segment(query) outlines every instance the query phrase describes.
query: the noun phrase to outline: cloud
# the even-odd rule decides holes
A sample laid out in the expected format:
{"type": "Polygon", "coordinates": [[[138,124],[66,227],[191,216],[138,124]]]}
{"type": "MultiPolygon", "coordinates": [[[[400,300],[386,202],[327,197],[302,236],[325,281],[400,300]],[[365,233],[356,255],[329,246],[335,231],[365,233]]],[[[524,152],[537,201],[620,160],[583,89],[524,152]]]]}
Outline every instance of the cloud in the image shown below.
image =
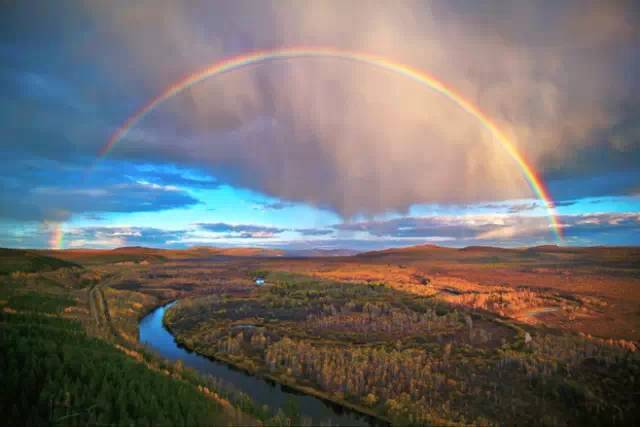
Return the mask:
{"type": "Polygon", "coordinates": [[[294,206],[294,204],[289,202],[283,201],[277,201],[273,202],[254,202],[254,208],[258,210],[266,211],[275,210],[280,210],[288,208],[294,206]]]}
{"type": "MultiPolygon", "coordinates": [[[[63,227],[65,247],[93,247],[108,248],[122,246],[133,246],[184,247],[195,244],[221,246],[236,245],[245,240],[247,245],[291,249],[336,249],[345,248],[367,250],[406,246],[428,243],[459,247],[471,245],[530,246],[555,242],[550,238],[547,218],[534,216],[504,215],[500,216],[477,215],[471,216],[410,217],[384,221],[365,221],[357,223],[335,225],[338,236],[325,239],[280,239],[276,228],[251,225],[205,224],[197,229],[168,230],[149,227],[115,226],[105,227],[63,227]]],[[[640,238],[640,214],[634,213],[610,214],[566,215],[561,217],[565,236],[568,243],[578,245],[636,245],[640,238]]],[[[2,223],[0,227],[0,245],[16,247],[48,247],[51,229],[45,225],[29,226],[2,223]]]]}
{"type": "Polygon", "coordinates": [[[325,236],[333,233],[335,231],[330,229],[314,228],[300,228],[302,229],[297,229],[293,230],[304,236],[325,236]]]}
{"type": "Polygon", "coordinates": [[[196,224],[197,227],[203,230],[214,233],[227,233],[222,237],[229,239],[239,238],[242,239],[260,239],[271,238],[288,230],[275,227],[256,225],[249,225],[245,224],[239,225],[234,225],[220,222],[218,223],[200,223],[196,224]]]}
{"type": "Polygon", "coordinates": [[[478,207],[485,209],[490,209],[496,211],[501,211],[505,210],[509,213],[516,213],[529,211],[537,209],[541,207],[541,204],[536,202],[529,203],[507,203],[499,204],[495,203],[483,204],[478,207]]]}
{"type": "MultiPolygon", "coordinates": [[[[181,171],[171,170],[164,170],[158,167],[148,167],[137,171],[141,178],[137,178],[138,180],[142,180],[151,184],[159,185],[165,187],[178,187],[204,189],[216,189],[221,183],[210,177],[195,177],[181,171]]],[[[137,179],[134,175],[131,179],[137,179]]]]}
{"type": "Polygon", "coordinates": [[[510,206],[508,212],[511,213],[516,213],[534,210],[541,206],[537,203],[524,203],[522,204],[514,204],[510,206]]]}
{"type": "Polygon", "coordinates": [[[72,228],[65,230],[64,235],[67,247],[85,247],[108,248],[127,246],[147,246],[158,247],[175,246],[186,234],[187,230],[167,230],[149,227],[142,227],[115,226],[111,227],[86,227],[72,228]]]}
{"type": "MultiPolygon", "coordinates": [[[[76,212],[126,211],[164,209],[197,203],[189,194],[169,188],[209,188],[225,182],[293,202],[305,202],[334,210],[346,218],[397,211],[404,212],[414,203],[469,204],[528,198],[533,194],[511,157],[485,129],[448,99],[401,76],[359,64],[336,60],[302,60],[264,64],[199,83],[163,104],[142,120],[97,168],[103,170],[87,186],[79,180],[109,136],[126,118],[174,81],[223,58],[256,49],[302,45],[326,45],[374,53],[424,70],[445,82],[483,111],[514,141],[560,201],[637,191],[639,155],[638,130],[639,107],[637,70],[640,21],[637,5],[626,1],[609,2],[574,0],[533,5],[523,0],[506,6],[503,1],[451,1],[380,3],[364,8],[356,2],[316,2],[312,6],[295,1],[185,4],[164,0],[143,1],[116,6],[108,2],[73,3],[64,8],[23,0],[4,7],[0,19],[0,135],[2,139],[0,211],[5,218],[60,220],[76,212]],[[200,176],[150,169],[127,180],[133,169],[119,167],[124,164],[175,165],[182,170],[199,171],[200,176]],[[134,183],[161,186],[146,192],[134,183]],[[105,189],[105,197],[86,192],[105,189]]],[[[286,207],[276,202],[263,207],[275,210],[286,207]]]]}
{"type": "Polygon", "coordinates": [[[200,202],[184,191],[176,188],[147,183],[120,183],[103,186],[81,186],[75,187],[55,185],[26,188],[22,186],[6,187],[0,194],[0,218],[39,221],[47,220],[56,221],[64,221],[68,219],[74,214],[94,214],[106,212],[146,212],[164,210],[192,206],[200,202]]]}
{"type": "Polygon", "coordinates": [[[218,185],[213,179],[199,176],[196,172],[165,165],[140,165],[128,162],[107,159],[96,164],[89,171],[89,164],[72,154],[65,160],[51,159],[14,150],[8,146],[4,157],[0,156],[0,163],[3,167],[0,177],[0,218],[28,221],[64,221],[76,214],[97,218],[108,212],[148,212],[191,207],[201,202],[189,193],[190,188],[214,188],[218,185]]]}
{"type": "Polygon", "coordinates": [[[490,215],[456,216],[442,215],[444,216],[412,217],[406,217],[381,221],[369,221],[339,224],[334,227],[340,231],[364,232],[377,237],[402,238],[445,238],[450,240],[463,239],[473,239],[483,233],[505,227],[508,222],[517,221],[514,217],[505,215],[490,215]]]}
{"type": "Polygon", "coordinates": [[[578,201],[576,200],[566,200],[562,201],[554,201],[554,206],[557,207],[563,207],[575,205],[578,201]]]}
{"type": "Polygon", "coordinates": [[[252,232],[244,232],[237,234],[229,234],[224,236],[224,238],[231,239],[269,239],[274,237],[277,233],[266,231],[254,231],[252,232]]]}
{"type": "Polygon", "coordinates": [[[196,225],[202,229],[213,232],[261,232],[280,233],[286,230],[280,228],[256,225],[234,225],[226,223],[200,223],[196,225]]]}
{"type": "Polygon", "coordinates": [[[173,247],[185,247],[181,242],[188,234],[190,230],[170,230],[148,227],[118,226],[100,227],[74,227],[50,223],[40,223],[40,224],[0,226],[0,245],[12,247],[31,248],[46,248],[51,246],[50,238],[54,229],[61,230],[62,241],[65,248],[110,248],[128,246],[173,247]]]}
{"type": "MultiPolygon", "coordinates": [[[[544,176],[567,176],[564,165],[578,154],[600,145],[602,129],[618,127],[636,116],[629,88],[636,84],[630,77],[635,63],[630,58],[638,41],[638,10],[629,2],[572,1],[535,7],[524,1],[505,8],[503,2],[435,2],[428,4],[407,1],[400,5],[379,3],[365,10],[358,4],[317,3],[310,7],[293,2],[263,3],[258,8],[239,1],[214,12],[204,6],[193,10],[171,2],[161,2],[151,14],[144,4],[123,8],[96,6],[96,19],[116,35],[118,43],[127,47],[132,71],[143,75],[150,92],[155,93],[175,78],[233,53],[272,46],[308,44],[332,45],[373,52],[426,70],[450,84],[472,103],[478,105],[514,142],[544,176]],[[165,25],[156,25],[160,15],[165,25]]],[[[449,100],[406,79],[370,67],[333,60],[302,60],[259,66],[198,84],[165,104],[146,119],[143,139],[133,134],[114,150],[113,156],[174,161],[216,171],[225,181],[284,199],[307,202],[332,209],[345,216],[403,210],[419,202],[464,203],[531,197],[532,193],[514,161],[481,125],[449,100]]],[[[600,158],[582,162],[581,169],[612,169],[617,161],[600,158]]],[[[635,145],[616,135],[605,149],[637,152],[635,145]]]]}
{"type": "MultiPolygon", "coordinates": [[[[335,225],[336,230],[363,233],[379,238],[390,239],[408,238],[413,239],[423,238],[427,239],[445,238],[455,245],[479,243],[505,245],[531,245],[535,242],[554,241],[550,228],[548,218],[543,216],[500,215],[451,215],[420,217],[407,217],[382,221],[368,221],[335,225]]],[[[560,219],[565,237],[570,244],[593,244],[599,242],[611,244],[635,244],[640,236],[640,214],[630,213],[601,213],[597,214],[563,215],[560,219]]]]}
{"type": "Polygon", "coordinates": [[[640,236],[640,214],[636,213],[606,214],[599,214],[579,215],[563,217],[562,220],[565,225],[564,232],[567,237],[584,238],[595,242],[600,241],[606,242],[607,238],[618,237],[624,236],[628,244],[636,245],[640,236]]]}

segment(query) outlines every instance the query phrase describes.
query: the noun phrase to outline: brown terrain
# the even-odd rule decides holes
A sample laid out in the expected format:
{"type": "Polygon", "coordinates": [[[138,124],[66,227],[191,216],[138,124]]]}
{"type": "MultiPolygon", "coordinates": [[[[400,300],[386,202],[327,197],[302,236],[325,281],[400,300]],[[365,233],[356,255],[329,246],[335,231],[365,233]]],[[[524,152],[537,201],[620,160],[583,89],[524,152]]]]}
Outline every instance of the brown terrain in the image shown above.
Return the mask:
{"type": "Polygon", "coordinates": [[[428,245],[366,253],[352,257],[334,258],[312,258],[292,262],[288,260],[271,260],[267,262],[273,269],[303,273],[344,281],[363,282],[382,282],[402,290],[423,295],[432,295],[450,302],[490,312],[526,323],[574,331],[599,337],[640,341],[640,248],[567,248],[548,246],[523,249],[506,249],[486,247],[472,247],[454,249],[428,245]]]}
{"type": "MultiPolygon", "coordinates": [[[[285,251],[255,248],[220,248],[198,247],[181,250],[170,250],[134,247],[105,250],[78,249],[44,252],[59,259],[86,264],[120,263],[125,264],[162,264],[164,268],[181,269],[182,261],[188,262],[193,270],[196,263],[204,269],[211,267],[206,260],[228,258],[214,281],[223,283],[234,270],[242,280],[246,280],[246,272],[255,269],[295,272],[327,279],[358,283],[367,282],[382,282],[396,289],[411,293],[430,296],[525,323],[578,332],[596,337],[640,341],[640,247],[604,247],[572,248],[545,246],[520,249],[508,249],[488,247],[469,247],[458,249],[425,245],[363,253],[355,256],[289,257],[285,251]]],[[[179,283],[172,287],[179,295],[202,287],[183,274],[179,283]]]]}
{"type": "MultiPolygon", "coordinates": [[[[191,350],[248,372],[370,415],[394,425],[513,425],[517,423],[547,425],[626,425],[638,415],[637,401],[640,348],[640,248],[563,248],[554,246],[514,249],[484,247],[448,248],[427,245],[342,256],[334,252],[306,252],[310,256],[278,250],[198,248],[171,250],[131,247],[111,250],[5,251],[5,295],[0,302],[4,314],[16,314],[37,303],[47,308],[49,292],[74,297],[75,304],[65,303],[61,316],[79,320],[88,334],[117,344],[116,348],[135,359],[147,350],[138,342],[138,320],[156,306],[178,299],[163,320],[180,344],[191,350]],[[258,276],[266,279],[264,286],[255,286],[258,276]]],[[[195,383],[225,393],[223,384],[206,384],[194,378],[195,383]]],[[[229,394],[233,406],[246,407],[240,395],[229,394]]],[[[250,413],[268,423],[276,413],[250,413]]],[[[150,362],[151,368],[163,370],[161,361],[150,362]]]]}

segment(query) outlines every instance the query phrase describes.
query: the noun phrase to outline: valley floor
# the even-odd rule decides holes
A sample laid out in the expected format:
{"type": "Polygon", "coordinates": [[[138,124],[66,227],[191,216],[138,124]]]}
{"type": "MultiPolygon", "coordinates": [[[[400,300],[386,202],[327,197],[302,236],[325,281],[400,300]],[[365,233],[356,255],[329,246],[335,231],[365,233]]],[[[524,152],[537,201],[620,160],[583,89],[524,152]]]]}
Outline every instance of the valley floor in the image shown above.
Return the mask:
{"type": "Polygon", "coordinates": [[[398,425],[510,425],[524,423],[540,425],[627,425],[640,416],[638,398],[640,387],[640,249],[610,248],[569,249],[550,247],[515,250],[488,248],[449,249],[433,247],[416,247],[344,257],[322,258],[284,258],[266,253],[217,253],[142,249],[46,252],[4,250],[0,255],[0,335],[3,352],[1,381],[6,385],[0,408],[0,416],[16,425],[58,424],[71,425],[127,424],[133,420],[152,424],[205,425],[287,425],[301,419],[294,408],[265,408],[222,382],[202,377],[179,363],[169,363],[138,344],[138,321],[153,308],[172,300],[180,300],[166,315],[165,323],[185,347],[279,382],[374,415],[398,425]],[[257,277],[265,279],[265,286],[255,286],[257,277]]]}

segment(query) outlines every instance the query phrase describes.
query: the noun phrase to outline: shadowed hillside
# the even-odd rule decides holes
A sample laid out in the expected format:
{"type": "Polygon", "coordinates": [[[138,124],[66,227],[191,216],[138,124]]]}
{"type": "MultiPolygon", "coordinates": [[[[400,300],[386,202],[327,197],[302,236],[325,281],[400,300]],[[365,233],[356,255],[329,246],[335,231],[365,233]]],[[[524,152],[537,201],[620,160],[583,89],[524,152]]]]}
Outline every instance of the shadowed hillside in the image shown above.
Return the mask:
{"type": "Polygon", "coordinates": [[[32,251],[11,249],[0,248],[0,275],[13,273],[18,271],[27,273],[41,271],[46,271],[55,270],[60,268],[79,267],[76,263],[63,260],[32,251]]]}
{"type": "Polygon", "coordinates": [[[282,256],[285,251],[257,248],[228,248],[196,247],[184,249],[164,249],[141,247],[124,247],[109,250],[105,249],[80,249],[48,250],[42,251],[43,254],[84,265],[95,265],[115,263],[156,263],[174,259],[184,259],[207,258],[219,256],[238,257],[269,257],[282,256]]]}

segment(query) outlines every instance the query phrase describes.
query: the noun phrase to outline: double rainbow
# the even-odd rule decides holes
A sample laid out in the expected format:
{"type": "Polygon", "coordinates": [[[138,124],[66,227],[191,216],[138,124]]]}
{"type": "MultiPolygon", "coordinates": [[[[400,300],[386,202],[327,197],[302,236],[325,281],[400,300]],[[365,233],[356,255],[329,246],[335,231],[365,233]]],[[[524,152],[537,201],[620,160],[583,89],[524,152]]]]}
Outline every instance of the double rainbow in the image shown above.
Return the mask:
{"type": "Polygon", "coordinates": [[[104,156],[120,141],[124,138],[129,130],[160,104],[192,86],[206,79],[262,62],[285,60],[300,58],[333,58],[367,64],[404,76],[426,86],[448,98],[469,114],[476,118],[492,134],[495,139],[507,152],[519,167],[524,177],[535,194],[543,203],[546,209],[551,227],[558,240],[562,242],[562,230],[553,201],[543,183],[533,168],[513,144],[490,118],[486,116],[483,112],[444,83],[422,71],[401,63],[393,62],[380,56],[359,52],[326,47],[296,47],[257,51],[224,59],[185,77],[168,87],[128,118],[112,135],[100,151],[100,157],[104,156]]]}

